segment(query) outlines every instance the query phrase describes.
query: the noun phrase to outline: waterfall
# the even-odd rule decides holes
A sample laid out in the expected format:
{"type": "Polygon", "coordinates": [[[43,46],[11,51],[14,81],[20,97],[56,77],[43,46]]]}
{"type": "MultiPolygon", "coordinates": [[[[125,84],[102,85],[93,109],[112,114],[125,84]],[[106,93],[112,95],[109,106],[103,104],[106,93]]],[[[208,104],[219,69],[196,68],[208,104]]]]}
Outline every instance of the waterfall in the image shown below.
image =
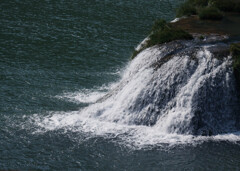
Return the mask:
{"type": "MultiPolygon", "coordinates": [[[[127,132],[133,137],[150,137],[153,143],[157,135],[163,141],[167,137],[175,135],[183,135],[187,137],[195,135],[217,135],[220,140],[219,135],[239,131],[239,122],[240,108],[235,79],[232,68],[232,59],[227,50],[229,45],[221,43],[210,44],[208,43],[201,44],[193,40],[191,41],[176,41],[159,46],[155,46],[144,50],[133,59],[126,67],[119,82],[113,85],[109,91],[94,103],[84,108],[79,111],[58,113],[54,112],[46,117],[36,115],[32,118],[37,125],[46,130],[67,129],[90,132],[101,135],[110,133],[123,134],[127,132]]],[[[236,134],[237,139],[240,139],[236,134]]]]}

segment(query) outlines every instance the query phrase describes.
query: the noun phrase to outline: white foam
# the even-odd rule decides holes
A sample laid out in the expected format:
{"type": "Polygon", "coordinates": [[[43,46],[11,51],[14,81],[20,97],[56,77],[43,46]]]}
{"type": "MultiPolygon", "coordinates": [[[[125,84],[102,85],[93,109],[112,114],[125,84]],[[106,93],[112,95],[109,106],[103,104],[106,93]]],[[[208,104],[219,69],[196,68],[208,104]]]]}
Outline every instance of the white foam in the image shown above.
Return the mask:
{"type": "Polygon", "coordinates": [[[240,141],[240,132],[219,135],[213,136],[203,136],[183,135],[174,133],[170,134],[160,132],[157,126],[150,127],[146,126],[128,125],[110,122],[101,121],[95,118],[86,118],[81,116],[81,113],[77,112],[71,112],[69,113],[53,113],[46,117],[42,117],[39,115],[35,115],[30,119],[40,128],[35,132],[40,133],[61,129],[68,131],[77,132],[81,132],[93,137],[97,136],[106,137],[118,137],[126,145],[130,145],[137,148],[143,148],[147,146],[158,146],[167,145],[169,146],[185,144],[190,144],[195,145],[203,142],[210,141],[227,141],[235,143],[240,141]]]}
{"type": "Polygon", "coordinates": [[[175,19],[170,22],[173,23],[174,23],[180,20],[180,18],[175,18],[175,19]]]}
{"type": "Polygon", "coordinates": [[[144,46],[146,46],[148,39],[149,41],[149,36],[147,37],[140,43],[139,44],[135,49],[137,51],[141,50],[144,46]]]}

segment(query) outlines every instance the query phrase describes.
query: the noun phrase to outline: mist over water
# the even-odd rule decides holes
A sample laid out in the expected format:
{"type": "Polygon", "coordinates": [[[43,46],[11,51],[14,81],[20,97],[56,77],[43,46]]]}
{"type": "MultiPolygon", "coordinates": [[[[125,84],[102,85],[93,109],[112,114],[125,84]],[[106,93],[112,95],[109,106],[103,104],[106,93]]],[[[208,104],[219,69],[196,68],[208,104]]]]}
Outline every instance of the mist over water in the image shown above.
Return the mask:
{"type": "MultiPolygon", "coordinates": [[[[153,21],[157,18],[174,19],[175,9],[182,1],[171,0],[100,1],[29,1],[4,1],[0,3],[1,11],[0,22],[1,26],[0,45],[0,82],[1,86],[0,93],[0,169],[34,170],[38,169],[43,170],[75,169],[80,170],[185,170],[220,170],[224,168],[228,170],[239,170],[240,138],[239,131],[230,131],[210,137],[202,136],[195,136],[186,133],[180,134],[176,129],[172,129],[171,125],[185,125],[181,121],[173,123],[176,113],[180,108],[186,113],[192,97],[178,93],[176,97],[182,97],[185,105],[177,104],[167,112],[171,105],[175,104],[176,99],[171,100],[169,105],[164,104],[166,109],[161,118],[156,116],[159,99],[150,103],[140,104],[144,99],[149,100],[153,89],[152,79],[160,78],[166,81],[170,75],[157,75],[151,66],[154,61],[149,55],[161,56],[159,49],[144,52],[130,64],[129,59],[134,48],[148,35],[153,21]],[[152,110],[152,116],[147,116],[148,110],[152,110]]],[[[173,63],[181,63],[179,69],[189,64],[190,59],[177,57],[165,66],[166,71],[170,69],[173,63]]],[[[225,62],[213,64],[213,73],[228,67],[230,59],[226,58],[225,62]]],[[[186,86],[185,94],[189,95],[187,86],[195,86],[190,82],[186,86]]],[[[200,75],[202,67],[196,69],[193,61],[192,70],[199,70],[200,75]]],[[[202,61],[203,67],[209,64],[208,61],[202,61]]],[[[199,53],[207,53],[207,51],[199,51],[199,53]]],[[[195,82],[194,75],[191,81],[195,82]]]]}

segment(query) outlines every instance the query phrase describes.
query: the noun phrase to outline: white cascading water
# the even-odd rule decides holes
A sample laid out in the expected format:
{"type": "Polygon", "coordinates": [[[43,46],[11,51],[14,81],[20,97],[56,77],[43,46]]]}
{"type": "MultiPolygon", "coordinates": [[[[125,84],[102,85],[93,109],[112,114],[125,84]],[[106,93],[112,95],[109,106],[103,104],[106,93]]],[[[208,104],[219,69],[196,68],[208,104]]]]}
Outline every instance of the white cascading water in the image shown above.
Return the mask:
{"type": "MultiPolygon", "coordinates": [[[[63,129],[85,132],[95,135],[104,135],[112,134],[136,145],[142,145],[164,143],[183,143],[201,140],[212,139],[220,140],[225,139],[236,141],[240,141],[240,136],[236,127],[238,121],[235,117],[236,112],[239,112],[238,101],[235,91],[235,82],[231,65],[231,56],[224,56],[219,59],[212,54],[209,49],[212,45],[195,45],[190,41],[177,42],[150,48],[143,51],[133,60],[129,64],[126,68],[119,82],[110,87],[109,92],[104,95],[100,92],[90,93],[89,99],[84,96],[86,102],[97,101],[79,111],[58,113],[53,112],[46,116],[35,115],[31,119],[39,127],[38,131],[45,131],[63,129]],[[197,136],[192,135],[203,135],[206,133],[216,135],[211,137],[197,136]],[[99,99],[99,95],[103,96],[99,99]],[[92,97],[96,97],[94,101],[92,97]]],[[[84,100],[80,96],[79,102],[84,100]]]]}

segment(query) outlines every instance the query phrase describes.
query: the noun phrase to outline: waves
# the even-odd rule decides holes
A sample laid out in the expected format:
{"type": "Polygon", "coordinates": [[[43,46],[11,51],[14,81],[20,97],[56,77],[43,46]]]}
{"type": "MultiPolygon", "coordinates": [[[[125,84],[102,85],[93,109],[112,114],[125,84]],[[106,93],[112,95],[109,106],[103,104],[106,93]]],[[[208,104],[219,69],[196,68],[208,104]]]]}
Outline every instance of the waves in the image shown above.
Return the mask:
{"type": "Polygon", "coordinates": [[[150,48],[143,51],[126,67],[119,82],[107,87],[97,89],[97,91],[85,90],[75,93],[67,93],[62,96],[56,96],[59,98],[72,101],[78,103],[90,103],[87,107],[83,108],[78,111],[66,112],[51,112],[46,116],[42,116],[38,114],[33,116],[28,120],[38,128],[35,132],[44,132],[62,129],[77,132],[81,132],[90,136],[116,137],[126,143],[139,147],[150,145],[168,144],[170,145],[192,143],[200,143],[206,141],[224,141],[239,142],[240,138],[238,116],[239,112],[238,99],[236,92],[236,85],[231,66],[231,56],[223,54],[220,59],[212,52],[211,48],[218,48],[218,45],[200,45],[190,41],[179,41],[163,45],[150,48]]]}

